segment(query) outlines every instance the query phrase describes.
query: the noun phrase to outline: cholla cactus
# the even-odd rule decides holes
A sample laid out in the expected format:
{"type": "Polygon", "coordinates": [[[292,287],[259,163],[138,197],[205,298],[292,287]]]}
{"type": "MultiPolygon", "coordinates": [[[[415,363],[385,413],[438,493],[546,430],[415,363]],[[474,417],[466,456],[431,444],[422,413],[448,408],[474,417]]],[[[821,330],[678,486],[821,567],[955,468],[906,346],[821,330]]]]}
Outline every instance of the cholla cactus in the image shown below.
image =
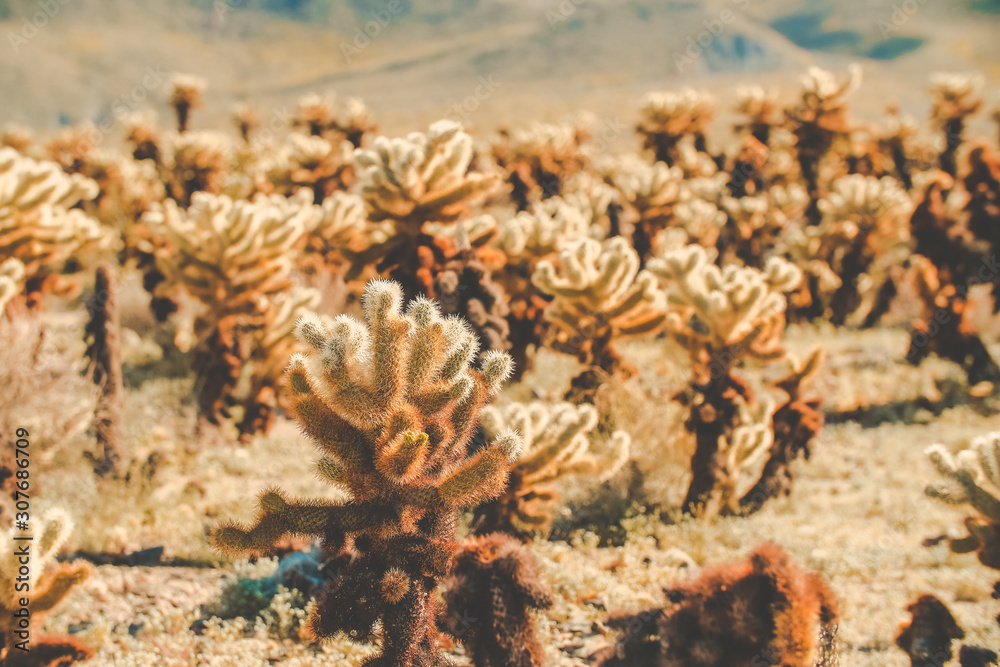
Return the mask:
{"type": "Polygon", "coordinates": [[[516,434],[504,432],[476,453],[468,457],[465,446],[476,429],[480,409],[510,373],[510,359],[502,353],[489,354],[480,372],[469,367],[476,353],[475,341],[461,320],[441,318],[435,303],[423,298],[412,301],[406,314],[401,313],[402,291],[399,285],[383,280],[370,282],[363,299],[366,323],[345,315],[328,322],[310,316],[299,323],[296,336],[311,352],[293,357],[287,370],[292,413],[323,454],[316,466],[321,478],[351,494],[346,502],[288,500],[280,491],[268,490],[260,495],[260,518],[251,526],[226,523],[212,533],[215,546],[230,553],[264,553],[287,533],[321,537],[329,553],[351,546],[357,553],[337,584],[332,584],[320,599],[308,624],[313,635],[324,638],[344,631],[357,638],[367,637],[382,623],[381,655],[366,660],[365,665],[439,665],[434,588],[444,579],[456,547],[455,532],[458,511],[500,494],[506,482],[508,468],[521,446],[516,434]]]}
{"type": "Polygon", "coordinates": [[[277,154],[265,164],[264,169],[268,182],[276,193],[289,195],[303,187],[309,187],[314,193],[314,203],[320,204],[328,197],[351,186],[355,180],[355,171],[352,143],[345,141],[331,141],[324,138],[294,133],[288,137],[277,154]]]}
{"type": "Polygon", "coordinates": [[[343,251],[355,245],[364,233],[366,224],[364,202],[356,195],[338,191],[322,201],[322,217],[318,219],[306,238],[305,252],[301,263],[310,267],[318,261],[320,267],[330,267],[343,263],[343,251]]]}
{"type": "Polygon", "coordinates": [[[639,269],[639,257],[624,238],[616,237],[602,243],[591,239],[582,239],[567,243],[559,254],[559,266],[547,259],[539,262],[531,279],[539,290],[554,297],[546,312],[546,318],[557,326],[553,349],[576,355],[586,366],[594,366],[597,370],[589,370],[574,380],[571,395],[584,398],[601,383],[601,374],[618,374],[633,375],[633,371],[614,349],[614,343],[619,340],[656,331],[663,322],[666,314],[666,301],[653,275],[639,269]]]}
{"type": "Polygon", "coordinates": [[[253,134],[260,126],[261,122],[260,117],[256,109],[248,104],[244,103],[238,103],[233,108],[231,115],[231,119],[245,145],[250,144],[253,134]]]}
{"type": "Polygon", "coordinates": [[[149,111],[134,111],[125,115],[122,121],[125,132],[126,141],[132,144],[132,156],[136,161],[149,160],[158,165],[162,165],[163,155],[162,141],[156,123],[156,115],[149,111]]]}
{"type": "Polygon", "coordinates": [[[178,132],[183,133],[187,131],[189,122],[190,110],[203,106],[202,94],[207,84],[204,78],[189,74],[176,73],[170,76],[169,83],[168,103],[174,108],[177,118],[178,132]]]}
{"type": "Polygon", "coordinates": [[[112,237],[97,221],[73,207],[81,201],[92,199],[98,194],[96,182],[78,175],[65,175],[55,163],[29,159],[9,148],[0,148],[0,256],[17,259],[22,265],[23,275],[20,279],[30,296],[42,290],[48,276],[58,274],[64,262],[70,258],[83,259],[88,253],[108,247],[112,237]]]}
{"type": "Polygon", "coordinates": [[[172,138],[170,144],[172,160],[169,164],[165,178],[168,195],[183,206],[189,205],[195,192],[219,193],[222,187],[224,178],[233,153],[233,148],[229,137],[221,132],[211,131],[197,131],[177,135],[172,138]]]}
{"type": "Polygon", "coordinates": [[[964,538],[950,540],[951,549],[958,553],[977,552],[980,561],[985,565],[994,569],[1000,569],[1000,432],[994,432],[974,439],[968,448],[954,456],[940,444],[928,448],[925,452],[937,470],[947,481],[941,484],[927,487],[925,491],[928,496],[955,505],[969,504],[979,514],[964,521],[970,535],[964,538]]]}
{"type": "Polygon", "coordinates": [[[834,181],[832,191],[817,203],[822,216],[818,227],[806,231],[809,238],[808,261],[823,261],[840,280],[840,286],[829,295],[813,294],[814,312],[821,312],[836,325],[844,324],[849,315],[859,310],[867,299],[870,309],[874,298],[890,278],[889,268],[902,262],[909,253],[909,219],[914,207],[912,200],[893,177],[878,178],[853,174],[834,181]]]}
{"type": "Polygon", "coordinates": [[[672,167],[679,159],[679,144],[685,136],[693,136],[695,150],[702,153],[707,153],[705,132],[714,115],[714,99],[707,92],[686,88],[679,92],[650,93],[644,99],[641,110],[642,119],[635,130],[644,137],[644,147],[654,151],[656,161],[665,163],[672,167]]]}
{"type": "Polygon", "coordinates": [[[697,579],[664,589],[671,606],[630,615],[612,617],[608,623],[611,627],[627,631],[616,645],[599,656],[601,667],[714,667],[725,665],[771,664],[786,667],[832,667],[835,663],[835,641],[839,604],[820,575],[803,571],[775,544],[762,544],[752,552],[747,562],[719,566],[706,570],[697,579]]]}
{"type": "Polygon", "coordinates": [[[573,239],[583,236],[597,237],[597,230],[593,229],[587,216],[580,208],[571,204],[560,197],[553,197],[533,206],[530,212],[524,211],[500,222],[496,245],[511,259],[527,258],[533,260],[539,260],[558,251],[563,244],[573,239]]]}
{"type": "Polygon", "coordinates": [[[203,414],[212,422],[217,422],[226,400],[239,377],[242,364],[249,353],[247,337],[265,324],[270,301],[292,288],[290,272],[295,260],[294,249],[306,232],[314,227],[323,210],[310,204],[311,194],[303,188],[294,198],[258,195],[253,202],[233,201],[227,196],[196,193],[190,209],[183,211],[171,200],[144,218],[153,231],[164,239],[164,245],[157,252],[156,263],[166,278],[158,289],[182,289],[203,305],[204,312],[185,318],[175,340],[181,350],[194,349],[199,360],[200,402],[203,414]]]}
{"type": "Polygon", "coordinates": [[[241,366],[232,401],[243,406],[243,415],[238,427],[241,440],[246,442],[255,434],[268,432],[274,423],[276,406],[280,403],[278,389],[286,366],[293,353],[298,352],[300,347],[293,336],[297,320],[315,310],[321,299],[320,291],[313,289],[295,287],[271,300],[264,312],[262,322],[253,332],[250,338],[247,362],[241,366]]]}
{"type": "Polygon", "coordinates": [[[776,92],[772,90],[765,90],[762,86],[741,86],[736,89],[737,102],[734,107],[734,111],[745,116],[747,121],[735,125],[734,130],[738,133],[749,131],[752,136],[764,146],[768,146],[772,129],[781,123],[782,116],[776,92]]]}
{"type": "Polygon", "coordinates": [[[480,202],[496,188],[497,178],[469,170],[473,155],[471,136],[464,132],[459,124],[451,121],[439,121],[431,126],[427,134],[413,133],[404,139],[376,138],[371,149],[355,151],[355,161],[360,171],[361,195],[366,204],[370,222],[389,221],[392,225],[392,234],[386,242],[374,244],[354,257],[354,276],[364,265],[375,263],[376,270],[401,283],[407,296],[431,292],[433,274],[454,250],[449,240],[428,235],[424,228],[425,223],[453,223],[475,203],[480,202]]]}
{"type": "Polygon", "coordinates": [[[477,508],[473,523],[475,533],[482,534],[501,531],[526,539],[534,532],[547,533],[553,519],[550,508],[558,493],[547,485],[570,475],[592,475],[602,483],[615,475],[628,460],[631,438],[624,431],[615,431],[602,448],[605,452],[596,454],[591,450],[599,417],[593,406],[537,401],[528,404],[513,403],[502,408],[488,407],[482,411],[481,423],[487,436],[494,437],[509,428],[517,431],[524,440],[524,450],[516,464],[512,467],[507,488],[501,497],[477,508]]]}
{"type": "Polygon", "coordinates": [[[360,100],[353,98],[347,100],[344,118],[338,118],[335,108],[335,98],[331,95],[323,97],[313,93],[302,97],[298,103],[295,116],[292,120],[292,126],[297,129],[304,129],[310,137],[324,137],[331,133],[336,133],[336,140],[345,139],[355,148],[359,148],[365,135],[378,129],[372,120],[370,111],[360,100]]]}
{"type": "Polygon", "coordinates": [[[796,139],[796,148],[799,165],[813,203],[807,211],[807,219],[815,225],[820,216],[815,204],[824,193],[820,190],[819,175],[820,163],[838,141],[846,140],[851,130],[846,99],[861,83],[861,67],[853,63],[849,69],[849,76],[845,82],[838,84],[833,73],[816,67],[811,68],[802,80],[802,90],[799,103],[794,107],[786,109],[785,113],[796,139]]]}
{"type": "Polygon", "coordinates": [[[534,123],[530,126],[501,131],[499,140],[493,144],[493,154],[498,163],[508,174],[508,182],[512,188],[511,196],[519,212],[527,210],[537,201],[563,195],[567,178],[582,171],[589,162],[583,151],[583,145],[591,133],[582,125],[534,123]]]}
{"type": "Polygon", "coordinates": [[[462,627],[452,621],[453,631],[471,653],[475,667],[541,667],[545,664],[544,651],[535,634],[534,621],[528,610],[550,608],[554,603],[553,596],[539,578],[535,562],[527,548],[510,537],[498,534],[473,539],[463,544],[456,554],[453,573],[446,583],[444,598],[448,607],[449,621],[458,618],[471,626],[462,627]]]}
{"type": "Polygon", "coordinates": [[[11,665],[24,664],[21,656],[46,655],[51,662],[45,664],[65,664],[90,657],[93,650],[70,636],[47,636],[40,633],[45,615],[65,598],[74,585],[83,581],[91,574],[92,568],[86,563],[55,563],[55,556],[72,531],[72,522],[66,511],[52,507],[36,521],[37,531],[33,540],[19,540],[22,534],[11,529],[0,533],[0,662],[11,665]],[[30,556],[30,567],[25,569],[23,558],[26,553],[30,556]],[[26,597],[30,605],[26,608],[21,602],[26,597]],[[29,610],[31,616],[21,615],[29,610]]]}
{"type": "Polygon", "coordinates": [[[655,253],[654,241],[658,233],[674,222],[674,209],[686,196],[683,170],[678,166],[670,167],[661,162],[650,165],[638,159],[625,159],[608,163],[604,168],[607,180],[620,191],[627,206],[625,220],[633,225],[631,233],[633,246],[643,261],[655,253]]]}
{"type": "Polygon", "coordinates": [[[427,134],[412,133],[405,139],[376,138],[372,149],[355,151],[355,160],[361,172],[361,193],[369,209],[369,218],[373,221],[391,220],[399,232],[415,238],[425,222],[453,222],[474,202],[482,200],[495,186],[495,179],[483,174],[468,171],[473,156],[471,136],[463,131],[460,124],[449,121],[439,121],[431,126],[427,134]]]}
{"type": "Polygon", "coordinates": [[[963,139],[962,135],[967,118],[982,109],[983,99],[979,96],[984,82],[982,75],[971,73],[936,73],[931,76],[931,93],[934,99],[931,111],[931,120],[944,131],[944,148],[939,157],[940,168],[954,178],[957,174],[956,152],[963,139]]]}
{"type": "Polygon", "coordinates": [[[741,467],[729,459],[732,452],[763,451],[753,447],[733,447],[735,443],[753,444],[750,431],[736,432],[749,424],[747,409],[756,410],[752,393],[745,383],[732,373],[736,365],[744,355],[771,361],[782,358],[785,353],[780,340],[784,325],[785,293],[795,288],[801,278],[801,270],[783,260],[771,257],[764,270],[728,265],[721,269],[712,263],[715,251],[692,245],[666,253],[663,257],[650,262],[650,271],[666,281],[669,302],[675,307],[667,316],[668,332],[689,351],[692,364],[692,382],[690,394],[681,395],[691,408],[685,427],[696,437],[696,449],[691,461],[692,477],[684,503],[684,511],[709,516],[720,511],[737,512],[733,493],[733,472],[741,467]]]}

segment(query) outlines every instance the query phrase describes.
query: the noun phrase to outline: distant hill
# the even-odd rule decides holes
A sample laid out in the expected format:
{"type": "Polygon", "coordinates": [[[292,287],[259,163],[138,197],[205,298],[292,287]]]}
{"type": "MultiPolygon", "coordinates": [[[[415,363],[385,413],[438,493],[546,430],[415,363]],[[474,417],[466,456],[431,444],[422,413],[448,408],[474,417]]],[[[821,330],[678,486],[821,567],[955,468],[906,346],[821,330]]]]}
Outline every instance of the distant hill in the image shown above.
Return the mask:
{"type": "Polygon", "coordinates": [[[854,60],[864,63],[866,81],[855,104],[858,115],[878,115],[891,100],[922,118],[927,110],[926,82],[931,71],[978,69],[995,85],[1000,79],[1000,13],[991,13],[996,2],[921,3],[917,0],[791,1],[718,0],[661,2],[630,0],[165,0],[0,0],[0,64],[0,119],[50,129],[62,124],[113,118],[123,108],[148,105],[166,115],[164,77],[171,71],[198,73],[210,81],[205,108],[194,115],[194,128],[222,124],[235,101],[254,102],[266,122],[284,117],[304,92],[329,92],[365,99],[387,132],[408,132],[448,113],[480,129],[530,119],[557,120],[585,107],[601,118],[632,124],[640,98],[647,90],[700,86],[727,96],[739,83],[760,82],[793,91],[799,73],[814,64],[842,71],[854,60]]]}

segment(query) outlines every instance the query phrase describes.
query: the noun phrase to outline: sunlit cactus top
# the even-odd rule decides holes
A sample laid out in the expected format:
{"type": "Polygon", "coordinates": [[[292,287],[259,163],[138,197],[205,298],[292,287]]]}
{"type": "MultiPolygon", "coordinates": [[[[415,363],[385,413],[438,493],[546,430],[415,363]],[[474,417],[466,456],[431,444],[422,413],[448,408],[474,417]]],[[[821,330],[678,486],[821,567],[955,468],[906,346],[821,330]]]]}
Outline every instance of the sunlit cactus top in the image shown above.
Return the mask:
{"type": "Polygon", "coordinates": [[[772,257],[762,271],[753,268],[728,265],[721,269],[712,262],[714,252],[696,244],[670,252],[650,262],[648,270],[665,280],[669,302],[678,309],[669,312],[668,321],[670,332],[685,346],[702,346],[714,350],[733,348],[760,358],[780,357],[783,353],[779,339],[784,325],[785,293],[794,289],[801,281],[801,270],[783,259],[772,257]]]}
{"type": "Polygon", "coordinates": [[[983,76],[975,73],[950,73],[938,72],[931,75],[931,92],[933,99],[931,114],[932,119],[941,123],[971,115],[979,111],[983,103],[983,99],[979,96],[984,84],[983,76]]]}
{"type": "Polygon", "coordinates": [[[637,130],[642,134],[661,133],[675,136],[690,133],[704,131],[714,115],[714,99],[708,92],[686,88],[679,92],[668,92],[650,93],[644,98],[641,109],[642,120],[637,130]]]}
{"type": "Polygon", "coordinates": [[[1000,432],[994,432],[975,439],[968,448],[953,456],[941,444],[928,447],[926,453],[938,472],[948,480],[944,483],[927,487],[926,492],[928,496],[953,504],[969,504],[995,524],[1000,524],[1000,432]]]}
{"type": "Polygon", "coordinates": [[[562,244],[572,239],[591,235],[591,225],[587,215],[579,208],[558,197],[553,197],[542,202],[536,203],[530,211],[522,212],[501,222],[497,239],[497,246],[511,257],[527,256],[537,258],[556,252],[562,244]]]}
{"type": "Polygon", "coordinates": [[[376,137],[371,149],[360,149],[355,152],[355,161],[360,169],[361,193],[369,209],[369,218],[374,221],[390,220],[399,225],[414,227],[417,231],[424,222],[452,222],[473,203],[481,200],[498,184],[496,179],[483,174],[469,171],[473,153],[471,136],[464,132],[459,124],[451,121],[439,121],[431,126],[427,133],[412,133],[405,138],[376,137]]]}

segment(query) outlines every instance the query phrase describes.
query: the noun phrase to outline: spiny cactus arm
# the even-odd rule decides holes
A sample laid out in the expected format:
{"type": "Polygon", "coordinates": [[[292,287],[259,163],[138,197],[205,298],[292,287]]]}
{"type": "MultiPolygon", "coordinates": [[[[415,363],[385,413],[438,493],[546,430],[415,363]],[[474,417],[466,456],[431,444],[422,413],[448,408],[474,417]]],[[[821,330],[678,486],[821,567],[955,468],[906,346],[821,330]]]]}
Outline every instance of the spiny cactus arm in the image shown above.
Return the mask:
{"type": "Polygon", "coordinates": [[[510,463],[516,459],[522,447],[521,438],[514,432],[502,432],[486,447],[445,475],[436,490],[436,495],[443,504],[451,506],[469,506],[497,496],[502,492],[507,480],[507,471],[510,463]]]}
{"type": "Polygon", "coordinates": [[[557,475],[560,464],[568,460],[576,453],[587,448],[588,442],[585,435],[596,426],[598,418],[596,410],[590,406],[581,406],[577,410],[565,405],[556,408],[547,428],[535,442],[529,455],[517,465],[518,472],[526,484],[534,484],[557,475]]]}
{"type": "Polygon", "coordinates": [[[612,435],[606,453],[603,457],[578,453],[564,465],[560,466],[557,473],[552,477],[577,474],[591,474],[599,471],[598,481],[602,483],[612,478],[627,463],[631,448],[631,437],[623,431],[615,431],[612,435]]]}
{"type": "Polygon", "coordinates": [[[33,593],[31,597],[31,611],[36,613],[47,611],[53,608],[66,596],[73,586],[87,579],[93,573],[93,568],[87,563],[62,563],[55,569],[42,575],[40,579],[33,589],[33,593]]]}
{"type": "Polygon", "coordinates": [[[1000,469],[1000,433],[994,433],[975,439],[971,448],[954,457],[941,445],[935,445],[928,448],[926,454],[939,473],[950,480],[950,484],[926,487],[925,492],[928,496],[953,504],[970,504],[993,523],[1000,523],[1000,494],[995,480],[1000,469]]]}
{"type": "Polygon", "coordinates": [[[253,525],[248,526],[235,522],[223,523],[213,531],[212,538],[213,545],[220,550],[234,554],[251,552],[257,554],[267,553],[277,541],[289,534],[324,538],[336,532],[362,532],[377,526],[391,518],[391,511],[386,507],[373,502],[353,502],[341,504],[320,500],[289,502],[275,489],[267,489],[259,497],[260,516],[253,525]]]}

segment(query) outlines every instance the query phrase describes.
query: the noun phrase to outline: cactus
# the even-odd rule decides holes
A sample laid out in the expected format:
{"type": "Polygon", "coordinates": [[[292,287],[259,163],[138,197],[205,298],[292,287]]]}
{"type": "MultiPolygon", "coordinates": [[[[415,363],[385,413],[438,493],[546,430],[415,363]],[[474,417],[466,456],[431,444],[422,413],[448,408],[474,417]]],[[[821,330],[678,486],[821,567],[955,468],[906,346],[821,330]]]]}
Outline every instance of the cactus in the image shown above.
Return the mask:
{"type": "Polygon", "coordinates": [[[483,355],[492,351],[509,351],[512,343],[508,340],[510,329],[506,318],[509,314],[508,298],[502,287],[492,280],[489,269],[479,258],[477,251],[470,247],[458,252],[455,257],[446,263],[435,277],[432,284],[433,288],[431,295],[441,303],[442,311],[447,315],[458,315],[469,322],[477,339],[477,345],[483,355]]]}
{"type": "Polygon", "coordinates": [[[737,496],[733,492],[739,470],[764,451],[767,438],[759,427],[737,431],[752,424],[746,418],[758,409],[749,387],[732,372],[740,359],[748,355],[768,362],[780,359],[785,355],[780,339],[784,327],[785,293],[793,289],[801,279],[801,271],[784,260],[772,257],[762,271],[746,267],[727,266],[721,269],[710,262],[715,252],[693,245],[665,253],[661,258],[651,261],[649,270],[666,282],[668,301],[677,308],[667,315],[667,332],[689,352],[692,364],[692,381],[690,391],[677,396],[691,407],[685,426],[696,437],[696,449],[691,461],[692,477],[683,505],[684,511],[710,516],[718,512],[735,512],[737,496]]]}
{"type": "Polygon", "coordinates": [[[355,148],[360,148],[366,134],[375,132],[379,129],[373,122],[369,109],[359,99],[349,98],[345,105],[345,114],[339,119],[335,110],[335,100],[333,96],[323,97],[310,93],[299,100],[292,123],[292,128],[305,130],[310,137],[325,137],[332,133],[337,141],[342,139],[347,141],[355,148]]]}
{"type": "Polygon", "coordinates": [[[345,262],[343,251],[352,248],[364,232],[366,220],[363,201],[355,195],[337,191],[322,200],[322,217],[316,221],[305,240],[305,249],[300,265],[304,268],[329,269],[345,262]]]}
{"type": "Polygon", "coordinates": [[[453,572],[445,583],[444,597],[450,618],[471,619],[471,627],[453,630],[471,654],[475,667],[544,667],[544,651],[536,636],[533,620],[528,610],[550,608],[554,602],[552,595],[540,581],[534,561],[526,548],[508,536],[497,534],[472,539],[462,544],[455,555],[453,572]]]}
{"type": "Polygon", "coordinates": [[[178,133],[187,132],[191,109],[199,108],[203,105],[202,94],[207,84],[206,80],[196,75],[173,73],[168,82],[169,87],[168,102],[174,109],[177,119],[178,133]]]}
{"type": "Polygon", "coordinates": [[[859,65],[853,64],[849,67],[849,75],[844,83],[838,84],[832,72],[812,67],[802,79],[802,90],[799,103],[785,111],[786,118],[796,139],[796,152],[800,169],[812,202],[805,214],[810,224],[817,224],[821,218],[817,203],[824,193],[820,187],[819,176],[820,163],[837,143],[845,141],[851,130],[846,97],[860,85],[862,71],[859,65]]]}
{"type": "Polygon", "coordinates": [[[734,129],[737,134],[748,132],[765,148],[769,145],[771,133],[774,127],[780,125],[782,120],[780,108],[775,91],[765,89],[759,86],[739,86],[736,90],[737,101],[733,110],[746,116],[746,121],[735,125],[734,129]]]}
{"type": "Polygon", "coordinates": [[[160,287],[182,289],[202,305],[202,313],[186,315],[175,338],[181,350],[194,349],[199,371],[198,390],[202,414],[215,424],[222,416],[249,355],[254,333],[267,325],[273,317],[271,301],[293,288],[290,272],[295,260],[294,248],[307,231],[314,229],[323,212],[321,208],[311,205],[311,194],[303,188],[293,199],[260,195],[252,202],[233,202],[229,197],[197,193],[189,210],[181,211],[172,200],[149,213],[144,220],[166,242],[157,251],[156,264],[166,278],[160,287]]]}
{"type": "Polygon", "coordinates": [[[983,101],[979,94],[984,82],[980,75],[969,73],[936,73],[931,76],[931,93],[934,98],[930,116],[933,122],[940,127],[944,135],[944,148],[939,156],[940,169],[953,178],[957,177],[957,151],[963,140],[964,127],[968,117],[978,112],[982,107],[983,101]]]}
{"type": "MultiPolygon", "coordinates": [[[[991,251],[995,254],[1000,248],[1000,157],[988,143],[982,142],[974,145],[968,154],[968,171],[962,181],[965,190],[969,195],[969,199],[964,208],[964,212],[968,215],[967,227],[974,236],[989,243],[991,251]]],[[[1000,312],[1000,272],[992,271],[993,313],[1000,312]]]]}
{"type": "Polygon", "coordinates": [[[539,261],[531,280],[542,292],[553,296],[553,301],[545,311],[547,319],[555,325],[556,333],[553,349],[576,355],[581,362],[596,369],[589,369],[575,379],[570,394],[584,401],[601,383],[601,375],[632,375],[636,372],[615,352],[614,343],[619,340],[656,331],[663,322],[666,314],[666,304],[663,292],[657,287],[655,277],[648,272],[639,270],[639,255],[619,236],[601,243],[590,239],[582,239],[567,243],[559,254],[559,268],[549,260],[539,261]]]}
{"type": "Polygon", "coordinates": [[[93,294],[88,302],[89,319],[85,329],[85,334],[89,340],[85,355],[90,361],[92,381],[101,389],[94,420],[97,442],[102,451],[99,458],[94,459],[95,472],[100,475],[116,474],[121,457],[121,420],[123,392],[120,321],[116,283],[110,267],[103,264],[97,269],[93,294]]]}
{"type": "Polygon", "coordinates": [[[353,257],[355,267],[349,275],[353,277],[363,266],[374,263],[377,271],[401,283],[407,298],[432,291],[431,276],[451,254],[450,244],[425,232],[424,223],[453,223],[475,203],[483,201],[497,186],[497,178],[469,170],[473,155],[471,138],[457,122],[439,121],[431,126],[427,134],[413,133],[404,139],[376,138],[371,149],[355,150],[355,162],[360,173],[361,191],[371,222],[390,222],[393,228],[387,241],[373,244],[353,257]]]}
{"type": "Polygon", "coordinates": [[[994,432],[974,439],[969,447],[953,456],[941,445],[933,445],[926,450],[926,454],[940,475],[947,479],[944,483],[926,487],[927,496],[955,505],[969,504],[979,514],[964,521],[970,534],[964,538],[950,540],[950,548],[957,553],[977,552],[980,562],[994,569],[1000,569],[1000,432],[994,432]]]}
{"type": "Polygon", "coordinates": [[[0,657],[0,661],[5,665],[18,666],[64,664],[90,657],[93,650],[70,636],[43,635],[41,631],[45,615],[63,600],[73,586],[85,580],[93,570],[88,563],[55,563],[55,556],[72,531],[72,522],[66,511],[52,507],[37,522],[37,530],[30,541],[17,539],[25,536],[11,529],[0,534],[0,657]],[[15,616],[23,607],[26,598],[30,617],[15,616]],[[30,558],[31,568],[25,568],[22,559],[26,548],[30,558]]]}
{"type": "Polygon", "coordinates": [[[705,132],[714,115],[714,100],[707,92],[686,88],[679,92],[650,93],[646,96],[641,107],[642,119],[635,129],[644,139],[644,148],[653,150],[656,162],[664,162],[669,168],[681,160],[679,143],[687,136],[693,137],[695,151],[707,154],[705,132]]]}
{"type": "Polygon", "coordinates": [[[529,126],[511,129],[502,129],[499,133],[499,140],[493,143],[493,156],[508,175],[507,180],[511,187],[511,196],[519,212],[529,210],[536,202],[563,195],[567,178],[582,171],[589,163],[582,149],[590,134],[584,123],[575,125],[535,123],[529,126]]]}
{"type": "Polygon", "coordinates": [[[469,367],[476,354],[474,337],[460,320],[442,318],[434,302],[423,298],[412,301],[405,315],[401,312],[402,290],[398,284],[379,279],[367,285],[363,301],[365,324],[345,315],[328,322],[312,316],[301,320],[295,333],[310,353],[293,357],[287,369],[291,413],[323,453],[316,468],[323,479],[350,493],[347,502],[290,500],[273,488],[260,494],[260,517],[251,527],[227,522],[212,532],[214,546],[228,553],[264,553],[287,533],[319,537],[330,554],[351,546],[357,553],[338,584],[330,586],[320,599],[308,624],[313,636],[326,637],[342,631],[359,640],[370,636],[380,621],[383,629],[380,654],[365,661],[367,667],[428,667],[444,663],[436,642],[434,589],[447,573],[454,550],[457,511],[500,494],[506,482],[508,468],[521,446],[517,435],[505,432],[470,457],[465,447],[476,427],[480,409],[510,373],[510,359],[502,353],[488,353],[479,372],[469,367]]]}
{"type": "Polygon", "coordinates": [[[352,144],[347,141],[331,141],[324,138],[295,133],[290,136],[274,157],[265,162],[264,168],[269,186],[277,194],[291,195],[300,188],[307,187],[313,191],[313,202],[317,204],[324,202],[326,198],[350,187],[356,180],[352,144]]]}
{"type": "Polygon", "coordinates": [[[211,131],[185,132],[172,137],[169,144],[172,159],[163,169],[167,194],[181,206],[189,206],[193,201],[193,193],[200,192],[219,194],[232,157],[233,149],[229,137],[223,133],[211,131]]]}
{"type": "Polygon", "coordinates": [[[74,259],[78,265],[91,254],[110,246],[112,235],[95,220],[74,207],[79,201],[93,199],[97,194],[97,185],[91,180],[78,175],[65,175],[57,164],[24,157],[10,148],[0,148],[0,256],[17,259],[23,265],[23,281],[29,304],[35,305],[41,292],[58,289],[59,275],[67,260],[74,259]]]}
{"type": "Polygon", "coordinates": [[[550,509],[558,493],[547,485],[570,475],[591,475],[601,482],[608,480],[624,466],[629,456],[630,438],[624,431],[614,431],[602,455],[595,455],[590,448],[598,421],[597,411],[591,406],[536,401],[528,404],[511,404],[503,408],[488,407],[483,410],[481,420],[487,437],[494,437],[506,428],[512,428],[521,434],[525,444],[523,453],[511,469],[509,481],[503,495],[498,499],[477,507],[473,521],[474,530],[478,535],[500,531],[528,540],[534,532],[547,533],[553,519],[550,509]]]}
{"type": "Polygon", "coordinates": [[[828,586],[818,575],[801,571],[777,545],[765,544],[756,548],[745,563],[717,566],[704,572],[694,581],[663,589],[673,606],[613,617],[607,625],[625,631],[618,644],[599,656],[601,667],[715,667],[723,665],[770,664],[785,667],[833,667],[838,604],[828,586]]]}
{"type": "Polygon", "coordinates": [[[627,206],[625,220],[632,225],[631,238],[633,246],[643,262],[658,251],[654,241],[659,232],[676,223],[674,219],[676,206],[686,198],[683,170],[678,166],[670,167],[661,162],[651,165],[637,159],[623,159],[605,165],[606,179],[620,191],[627,206]]]}

